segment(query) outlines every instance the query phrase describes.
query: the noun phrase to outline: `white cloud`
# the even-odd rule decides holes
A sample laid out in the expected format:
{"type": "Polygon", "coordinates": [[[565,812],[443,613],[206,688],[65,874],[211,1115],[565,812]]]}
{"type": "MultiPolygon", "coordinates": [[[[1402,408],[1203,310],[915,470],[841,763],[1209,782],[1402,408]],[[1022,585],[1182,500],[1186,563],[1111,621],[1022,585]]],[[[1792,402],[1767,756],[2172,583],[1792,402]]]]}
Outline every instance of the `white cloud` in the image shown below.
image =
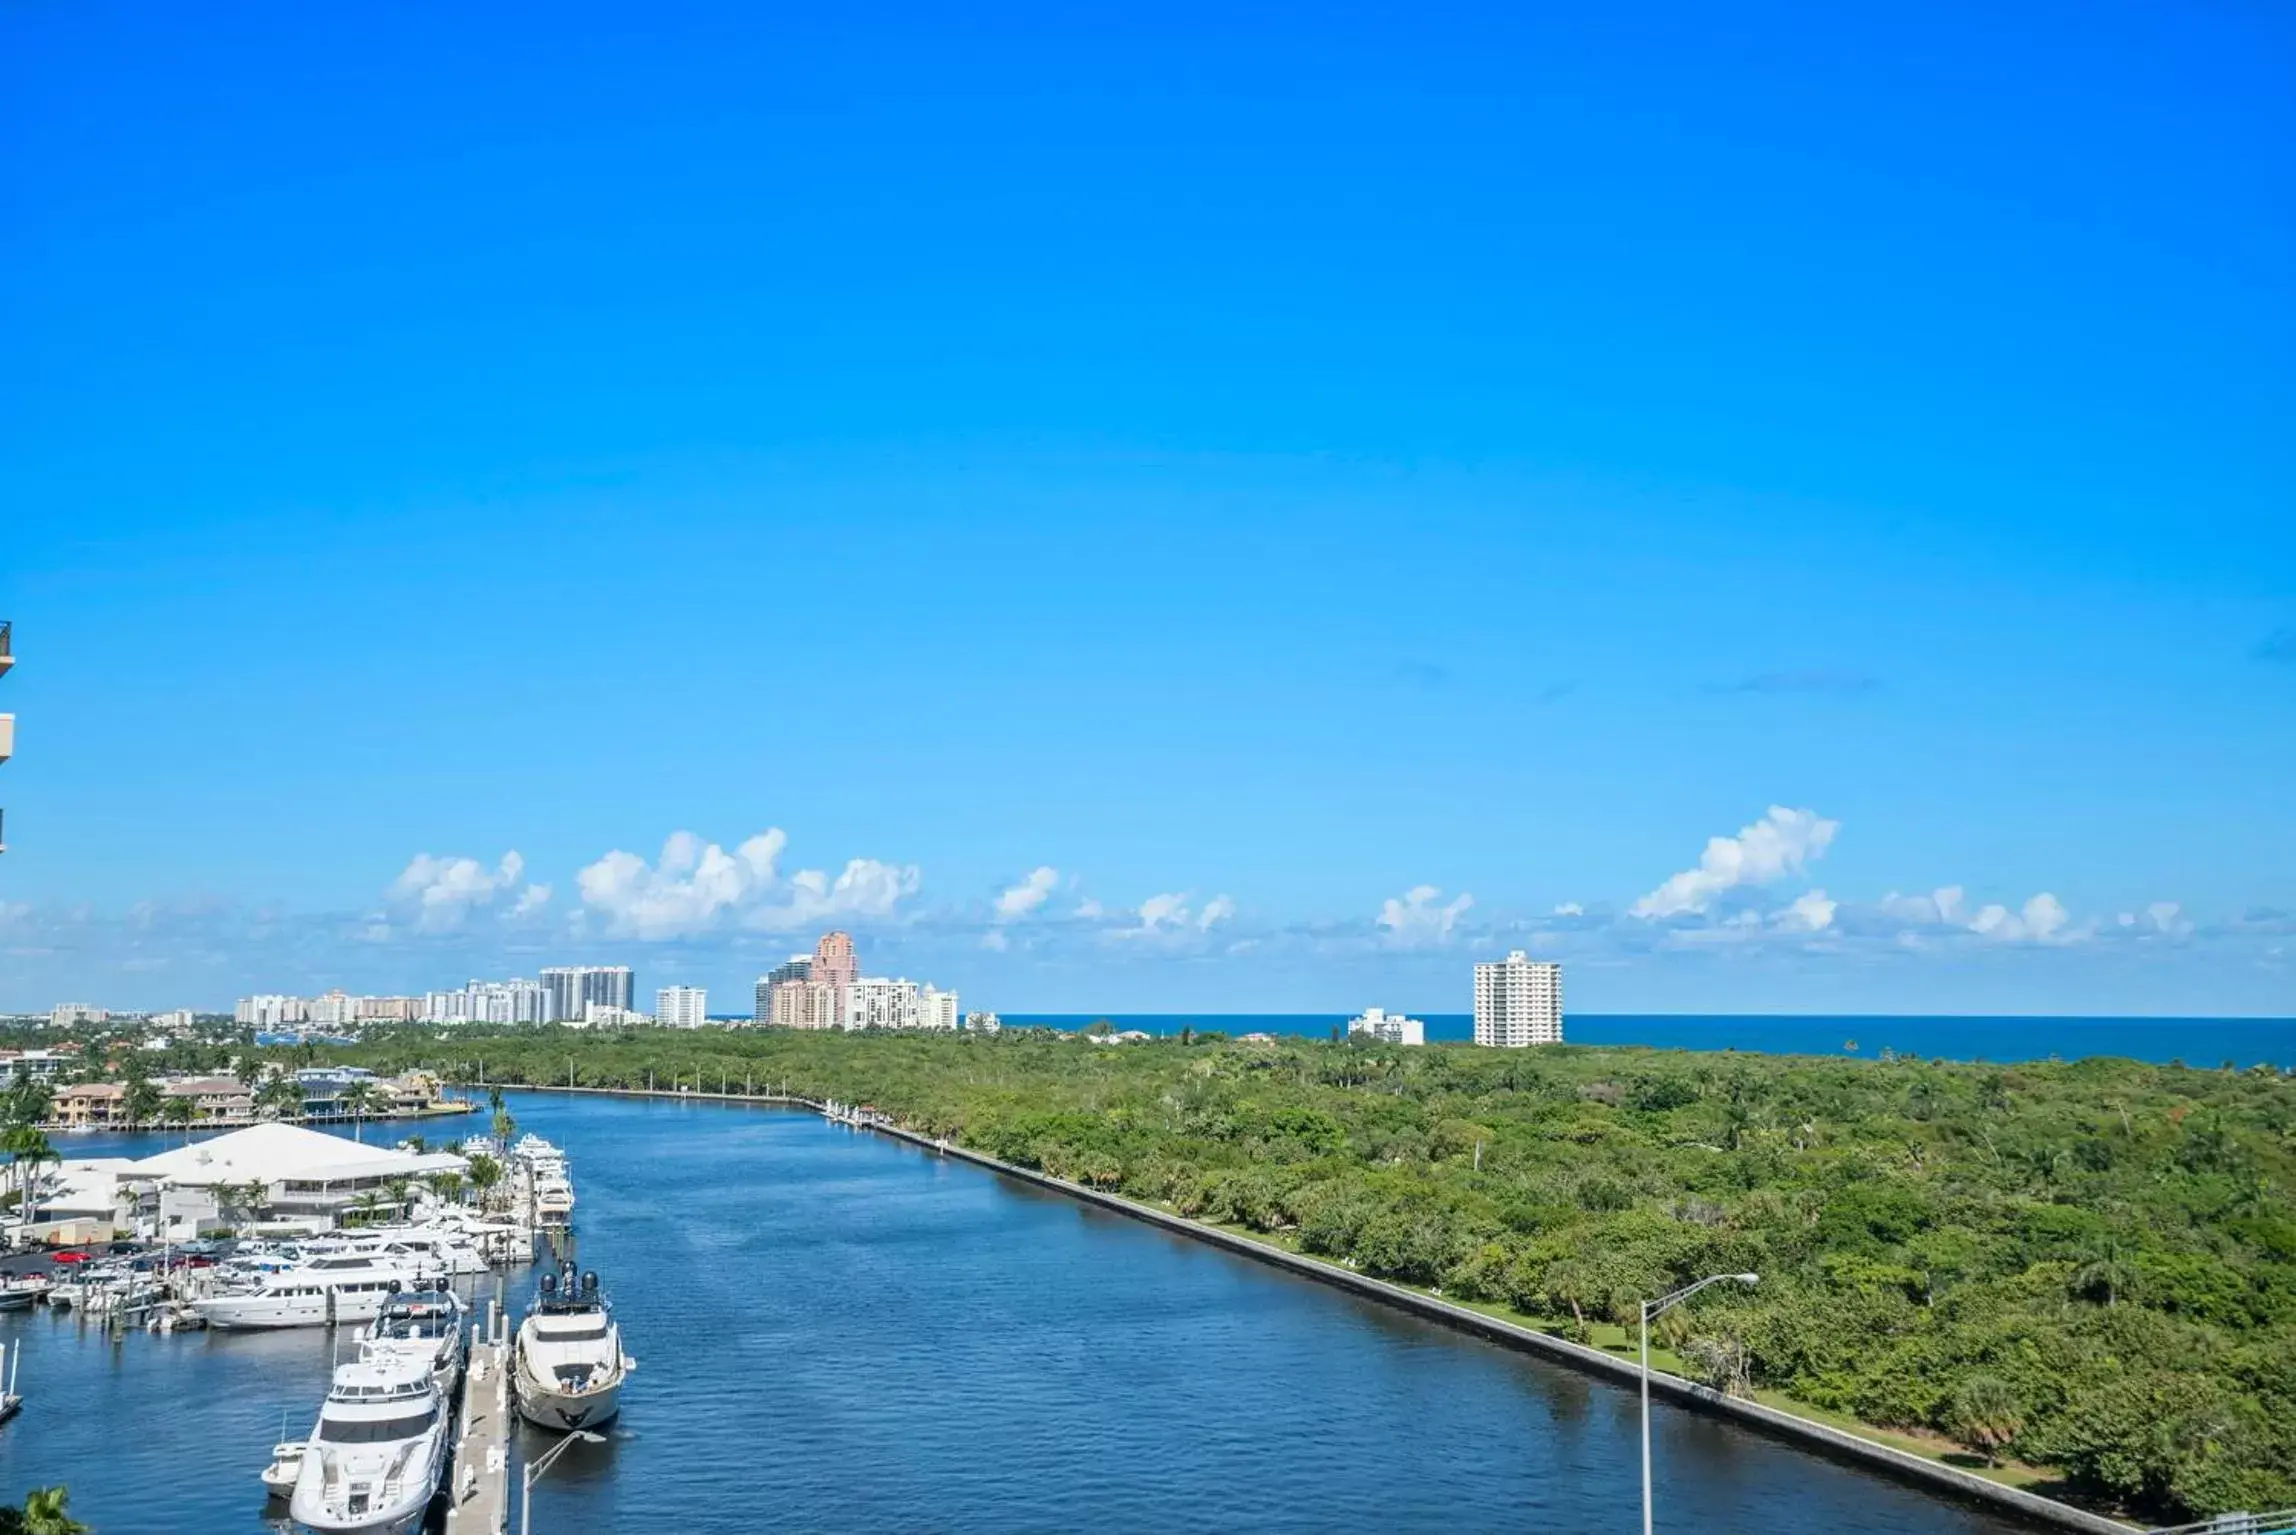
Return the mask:
{"type": "Polygon", "coordinates": [[[1057,884],[1059,877],[1058,871],[1050,866],[1040,866],[1031,872],[1022,882],[1003,891],[995,901],[995,914],[998,921],[1016,920],[1028,916],[1044,904],[1057,884]]]}
{"type": "MultiPolygon", "coordinates": [[[[516,850],[510,850],[491,871],[470,857],[417,854],[389,887],[388,896],[393,903],[412,911],[415,926],[423,932],[448,932],[460,926],[472,909],[491,906],[499,897],[516,886],[524,870],[524,860],[516,850]]],[[[522,914],[526,904],[523,896],[513,914],[522,914]]]]}
{"type": "Polygon", "coordinates": [[[746,914],[747,926],[773,931],[804,927],[831,920],[860,919],[885,920],[896,915],[899,902],[920,890],[921,874],[915,865],[898,866],[871,859],[852,859],[833,882],[821,871],[802,871],[790,877],[786,900],[761,906],[746,914]]]}
{"type": "Polygon", "coordinates": [[[1559,917],[1578,917],[1584,915],[1584,908],[1579,902],[1565,902],[1555,906],[1552,911],[1552,915],[1559,917]]]}
{"type": "Polygon", "coordinates": [[[1812,933],[1824,931],[1832,926],[1839,905],[1821,889],[1813,889],[1796,898],[1777,919],[1781,926],[1812,933]]]}
{"type": "MultiPolygon", "coordinates": [[[[1108,936],[1122,939],[1173,938],[1205,932],[1234,915],[1237,906],[1230,896],[1221,894],[1206,902],[1200,911],[1191,907],[1191,896],[1183,891],[1155,894],[1143,901],[1133,914],[1137,919],[1137,925],[1107,929],[1108,936]]],[[[1101,914],[1097,903],[1088,903],[1092,916],[1101,914]]],[[[1089,914],[1080,908],[1079,916],[1089,914]]]]}
{"type": "Polygon", "coordinates": [[[585,910],[604,916],[609,932],[643,939],[669,939],[695,935],[730,923],[770,932],[798,928],[829,920],[891,917],[900,902],[920,888],[917,868],[854,858],[834,880],[822,870],[801,870],[783,879],[776,868],[787,838],[777,827],[744,840],[731,853],[684,830],[671,834],[654,866],[627,851],[615,850],[580,871],[577,880],[585,910]]]}
{"type": "Polygon", "coordinates": [[[981,948],[997,952],[1005,952],[1009,947],[1009,939],[1001,929],[992,928],[981,937],[981,948]]]}
{"type": "Polygon", "coordinates": [[[1448,942],[1457,920],[1475,904],[1470,893],[1463,892],[1448,903],[1438,904],[1442,891],[1433,885],[1420,885],[1408,891],[1400,898],[1389,898],[1383,902],[1375,922],[1390,943],[1408,946],[1448,942]]]}
{"type": "Polygon", "coordinates": [[[1999,903],[1985,905],[1967,925],[1971,930],[1986,938],[2004,942],[2040,942],[2063,941],[2086,935],[2081,931],[2066,931],[2071,915],[2053,893],[2043,892],[2031,897],[2015,914],[1999,903]]]}
{"type": "Polygon", "coordinates": [[[1079,902],[1074,914],[1077,918],[1085,920],[1096,920],[1105,916],[1105,909],[1098,899],[1089,897],[1079,902]]]}
{"type": "Polygon", "coordinates": [[[1182,893],[1165,893],[1149,897],[1138,909],[1139,931],[1152,933],[1162,927],[1185,924],[1188,916],[1187,897],[1182,893]]]}
{"type": "Polygon", "coordinates": [[[528,884],[507,914],[513,919],[524,917],[540,912],[552,899],[553,887],[547,884],[528,884]]]}
{"type": "Polygon", "coordinates": [[[1801,872],[1806,863],[1822,856],[1840,826],[1838,822],[1820,817],[1812,810],[1772,806],[1763,818],[1743,828],[1735,837],[1710,838],[1697,868],[1677,873],[1632,905],[1633,914],[1650,920],[1707,911],[1717,897],[1739,886],[1766,884],[1783,876],[1801,872]]]}

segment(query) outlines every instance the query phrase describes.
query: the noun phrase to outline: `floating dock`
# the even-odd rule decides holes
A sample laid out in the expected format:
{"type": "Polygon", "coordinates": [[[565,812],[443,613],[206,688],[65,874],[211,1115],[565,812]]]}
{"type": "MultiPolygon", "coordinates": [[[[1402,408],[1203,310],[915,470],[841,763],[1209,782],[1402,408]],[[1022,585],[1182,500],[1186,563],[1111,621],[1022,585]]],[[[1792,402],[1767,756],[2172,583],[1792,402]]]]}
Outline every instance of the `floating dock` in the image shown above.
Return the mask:
{"type": "Polygon", "coordinates": [[[508,1520],[509,1444],[510,1413],[508,1323],[499,1303],[492,1303],[474,1334],[464,1381],[459,1435],[449,1473],[449,1508],[446,1524],[447,1535],[505,1535],[508,1520]]]}

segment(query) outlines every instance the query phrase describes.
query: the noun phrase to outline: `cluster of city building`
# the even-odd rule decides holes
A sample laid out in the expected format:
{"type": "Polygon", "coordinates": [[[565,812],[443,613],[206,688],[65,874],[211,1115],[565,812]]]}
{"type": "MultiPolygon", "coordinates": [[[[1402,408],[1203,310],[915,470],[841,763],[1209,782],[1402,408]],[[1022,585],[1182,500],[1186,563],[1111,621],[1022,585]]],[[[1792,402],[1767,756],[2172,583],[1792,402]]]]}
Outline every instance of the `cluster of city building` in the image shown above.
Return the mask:
{"type": "Polygon", "coordinates": [[[542,968],[537,979],[516,978],[506,981],[471,980],[459,989],[429,991],[420,996],[354,996],[337,989],[312,998],[267,994],[239,999],[234,1012],[234,1022],[262,1030],[343,1027],[367,1023],[406,1022],[448,1024],[620,1023],[638,1017],[632,1010],[634,978],[629,966],[565,966],[542,968]]]}
{"type": "MultiPolygon", "coordinates": [[[[1515,950],[1504,960],[1474,964],[1474,1042],[1481,1047],[1518,1048],[1563,1042],[1561,964],[1530,960],[1524,951],[1515,950]]],[[[1348,1037],[1396,1045],[1424,1045],[1425,1022],[1375,1007],[1348,1021],[1348,1037]]]]}
{"type": "Polygon", "coordinates": [[[853,940],[841,930],[824,934],[811,953],[795,955],[756,980],[753,1017],[757,1025],[807,1029],[919,1029],[956,1031],[962,1022],[957,993],[910,980],[860,976],[853,940]]]}

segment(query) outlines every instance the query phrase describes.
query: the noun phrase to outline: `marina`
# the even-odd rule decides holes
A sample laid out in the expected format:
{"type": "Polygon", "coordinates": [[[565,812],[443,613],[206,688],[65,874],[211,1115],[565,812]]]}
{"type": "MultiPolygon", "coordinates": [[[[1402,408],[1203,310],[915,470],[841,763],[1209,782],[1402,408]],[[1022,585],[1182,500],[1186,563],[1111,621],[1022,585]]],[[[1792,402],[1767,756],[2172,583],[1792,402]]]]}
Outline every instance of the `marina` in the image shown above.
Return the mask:
{"type": "MultiPolygon", "coordinates": [[[[752,1529],[761,1507],[790,1527],[1167,1528],[1613,1528],[1636,1497],[1633,1398],[1580,1375],[891,1139],[857,1135],[810,1112],[703,1102],[514,1093],[519,1120],[563,1149],[580,1175],[579,1262],[597,1274],[645,1367],[629,1375],[602,1443],[523,1424],[508,1397],[506,1345],[539,1287],[540,1266],[456,1281],[479,1324],[465,1379],[446,1499],[456,1531],[501,1530],[529,1469],[559,1451],[530,1489],[535,1530],[752,1529]]],[[[22,1343],[26,1414],[0,1433],[0,1485],[68,1481],[75,1513],[102,1531],[275,1529],[284,1512],[256,1479],[275,1443],[308,1430],[351,1338],[338,1328],[122,1334],[43,1308],[0,1315],[0,1340],[22,1343]]],[[[1653,1421],[1664,1487],[1683,1514],[1659,1527],[2002,1535],[2028,1526],[1844,1467],[1721,1422],[1661,1405],[1653,1421]]]]}

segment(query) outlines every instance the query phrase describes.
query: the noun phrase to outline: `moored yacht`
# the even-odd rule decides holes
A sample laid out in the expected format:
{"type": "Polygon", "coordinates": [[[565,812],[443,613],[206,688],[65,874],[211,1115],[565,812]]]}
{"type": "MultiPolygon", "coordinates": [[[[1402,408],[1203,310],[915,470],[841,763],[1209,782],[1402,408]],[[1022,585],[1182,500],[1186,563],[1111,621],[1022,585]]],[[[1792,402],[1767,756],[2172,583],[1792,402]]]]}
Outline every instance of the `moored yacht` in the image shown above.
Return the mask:
{"type": "Polygon", "coordinates": [[[425,1365],[449,1401],[460,1380],[466,1355],[465,1307],[459,1297],[447,1289],[402,1291],[390,1297],[361,1338],[360,1359],[404,1358],[425,1365]]]}
{"type": "Polygon", "coordinates": [[[594,1272],[578,1275],[569,1266],[562,1277],[543,1275],[537,1300],[518,1329],[512,1385],[519,1413],[531,1423],[552,1430],[596,1429],[617,1416],[619,1389],[637,1362],[623,1354],[620,1333],[594,1272]]]}
{"type": "Polygon", "coordinates": [[[449,1438],[446,1401],[427,1365],[418,1359],[388,1355],[337,1367],[317,1423],[302,1455],[288,1509],[298,1526],[325,1535],[409,1535],[421,1527],[448,1461],[449,1438]]]}
{"type": "Polygon", "coordinates": [[[318,1255],[295,1267],[262,1275],[250,1288],[196,1297],[190,1305],[209,1326],[221,1329],[277,1328],[372,1320],[392,1294],[425,1286],[440,1277],[435,1268],[411,1254],[385,1250],[374,1252],[340,1252],[318,1255]]]}

